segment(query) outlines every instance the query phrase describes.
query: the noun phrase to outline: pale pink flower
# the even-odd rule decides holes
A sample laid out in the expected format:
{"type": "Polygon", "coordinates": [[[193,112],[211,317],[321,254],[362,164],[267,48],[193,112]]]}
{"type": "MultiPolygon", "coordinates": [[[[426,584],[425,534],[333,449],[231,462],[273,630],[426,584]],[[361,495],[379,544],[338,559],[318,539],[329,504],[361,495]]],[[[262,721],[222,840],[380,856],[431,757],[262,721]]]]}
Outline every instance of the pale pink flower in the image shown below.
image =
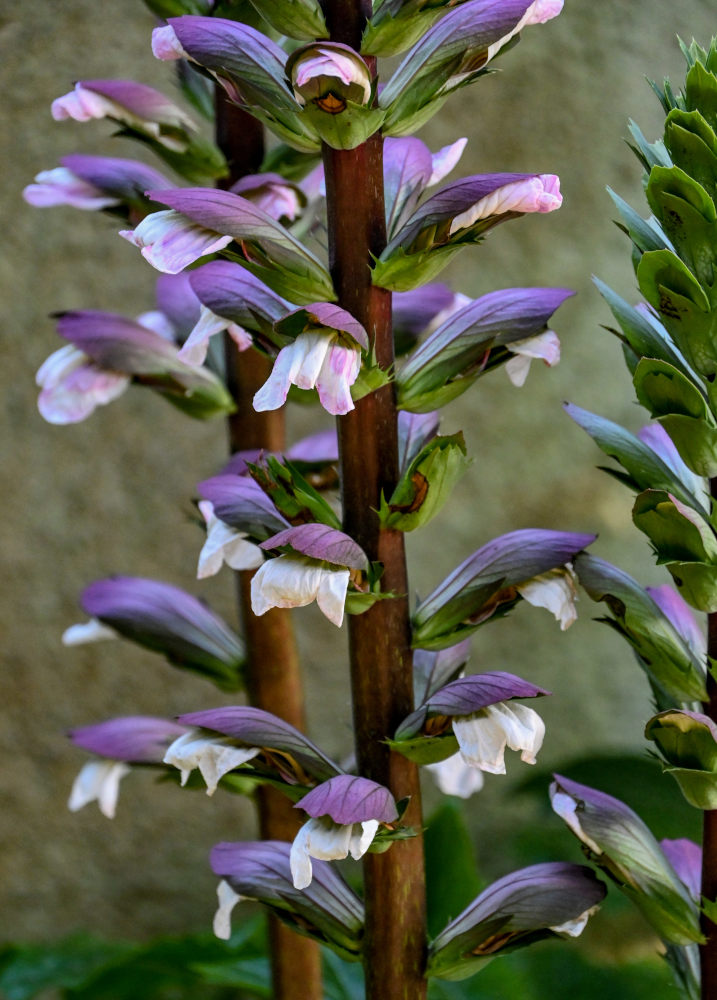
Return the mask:
{"type": "Polygon", "coordinates": [[[70,343],[56,351],[48,357],[37,372],[36,383],[41,389],[38,399],[38,408],[44,419],[51,423],[62,425],[82,421],[92,413],[96,407],[110,402],[123,393],[130,384],[130,377],[100,368],[87,355],[70,343]]]}
{"type": "Polygon", "coordinates": [[[469,228],[479,220],[508,213],[547,213],[559,208],[562,203],[559,178],[555,175],[546,174],[532,176],[500,186],[474,204],[466,211],[454,216],[449,230],[451,235],[462,229],[469,228]]]}
{"type": "Polygon", "coordinates": [[[232,241],[232,237],[224,235],[195,223],[177,211],[170,209],[153,213],[145,217],[134,230],[123,230],[118,234],[140,249],[143,257],[158,270],[165,273],[176,274],[203,256],[224,248],[232,241]]]}
{"type": "Polygon", "coordinates": [[[305,556],[291,554],[269,559],[261,565],[251,580],[251,600],[253,613],[260,616],[273,607],[289,608],[306,606],[315,600],[325,616],[338,627],[342,626],[345,600],[350,576],[349,568],[329,565],[322,561],[305,556]]]}
{"type": "Polygon", "coordinates": [[[550,329],[538,335],[509,343],[505,346],[515,356],[506,362],[506,372],[512,384],[519,388],[526,382],[532,359],[541,359],[549,367],[556,365],[560,359],[560,342],[556,333],[550,329]]]}
{"type": "Polygon", "coordinates": [[[298,335],[294,341],[279,352],[268,380],[254,396],[253,407],[258,411],[278,409],[285,402],[291,383],[302,389],[317,389],[321,405],[332,415],[343,415],[354,408],[350,390],[357,378],[361,367],[361,352],[358,346],[353,347],[341,342],[338,334],[324,331],[309,331],[298,335]]]}

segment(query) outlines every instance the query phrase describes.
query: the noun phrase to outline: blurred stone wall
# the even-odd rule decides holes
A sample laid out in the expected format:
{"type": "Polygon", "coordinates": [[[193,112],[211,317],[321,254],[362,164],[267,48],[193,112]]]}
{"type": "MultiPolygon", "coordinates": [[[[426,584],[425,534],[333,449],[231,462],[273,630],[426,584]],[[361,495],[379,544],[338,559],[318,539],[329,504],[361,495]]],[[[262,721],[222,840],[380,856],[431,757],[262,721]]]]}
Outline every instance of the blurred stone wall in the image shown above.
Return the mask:
{"type": "MultiPolygon", "coordinates": [[[[195,482],[217,471],[226,453],[222,426],[192,423],[150,393],[135,390],[78,426],[46,426],[36,412],[33,374],[58,343],[49,312],[73,308],[97,308],[137,314],[151,307],[154,275],[106,217],[66,209],[32,210],[21,201],[21,188],[66,153],[79,151],[143,157],[123,140],[111,140],[109,124],[52,123],[49,103],[80,77],[132,77],[171,92],[170,70],[152,58],[148,42],[153,21],[139,0],[0,2],[0,72],[2,76],[3,247],[0,270],[5,321],[2,378],[6,436],[2,459],[4,587],[0,618],[3,651],[0,802],[0,932],[4,938],[38,938],[80,928],[136,936],[208,926],[215,886],[205,856],[216,840],[250,838],[254,833],[251,808],[241,800],[184,793],[136,773],[125,780],[116,820],[109,822],[92,806],[73,816],[64,807],[72,779],[85,757],[66,743],[65,729],[118,714],[169,714],[228,701],[200,682],[123,643],[66,651],[58,641],[63,628],[80,618],[76,597],[85,584],[112,571],[160,577],[204,595],[232,621],[231,581],[224,575],[200,587],[192,581],[200,538],[186,517],[195,482]]],[[[663,116],[643,77],[682,79],[684,69],[674,35],[707,41],[717,25],[709,0],[568,1],[560,19],[529,31],[498,72],[453,98],[421,136],[434,148],[464,134],[471,139],[461,172],[531,171],[560,173],[565,200],[561,212],[501,226],[480,248],[466,250],[451,278],[455,287],[474,295],[509,285],[566,285],[580,292],[561,309],[556,324],[563,342],[563,362],[551,372],[535,365],[523,390],[511,387],[502,371],[485,380],[446,412],[444,430],[465,429],[473,465],[451,504],[422,537],[409,539],[413,589],[423,595],[465,556],[491,537],[513,528],[535,526],[601,532],[594,550],[649,583],[664,582],[630,521],[630,495],[594,469],[600,453],[560,411],[567,398],[636,429],[641,421],[617,344],[599,328],[609,315],[588,278],[593,271],[626,296],[635,295],[627,242],[615,228],[606,184],[640,207],[640,169],[623,141],[629,115],[655,138],[663,116]]],[[[555,691],[543,708],[549,730],[542,761],[551,765],[574,752],[641,746],[642,725],[649,712],[646,688],[625,645],[589,620],[596,610],[583,599],[581,621],[563,636],[545,613],[522,605],[511,622],[483,630],[474,641],[474,667],[513,670],[555,691]]],[[[296,614],[307,665],[311,733],[332,753],[345,753],[351,739],[343,638],[312,608],[296,614]]],[[[474,809],[478,844],[501,828],[500,800],[491,786],[474,809]]]]}

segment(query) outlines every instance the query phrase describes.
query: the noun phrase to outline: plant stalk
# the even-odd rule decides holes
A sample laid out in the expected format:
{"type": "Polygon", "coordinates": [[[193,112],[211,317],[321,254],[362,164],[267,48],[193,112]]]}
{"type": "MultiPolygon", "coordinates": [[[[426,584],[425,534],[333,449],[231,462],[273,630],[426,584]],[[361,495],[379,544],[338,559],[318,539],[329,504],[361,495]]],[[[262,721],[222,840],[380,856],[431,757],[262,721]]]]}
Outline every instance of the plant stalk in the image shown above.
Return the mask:
{"type": "MultiPolygon", "coordinates": [[[[252,570],[237,573],[237,593],[247,653],[246,682],[248,698],[252,705],[274,713],[301,730],[305,728],[304,703],[299,661],[289,610],[272,609],[260,618],[252,614],[250,593],[252,570]]],[[[229,452],[253,448],[282,451],[284,443],[284,410],[256,412],[252,404],[253,396],[269,375],[272,363],[252,349],[239,354],[235,343],[226,334],[224,339],[226,384],[236,404],[236,411],[228,417],[229,452]]],[[[269,938],[274,1000],[322,1000],[323,994],[319,946],[316,942],[296,934],[269,914],[269,938]]],[[[216,139],[229,164],[230,174],[220,185],[227,188],[242,176],[258,171],[264,155],[264,138],[262,125],[249,114],[227,100],[222,89],[215,89],[216,139]]],[[[292,840],[300,824],[300,818],[288,799],[274,788],[260,788],[257,793],[260,834],[263,839],[292,840]]]]}
{"type": "MultiPolygon", "coordinates": [[[[411,797],[403,822],[414,829],[417,836],[394,844],[386,853],[364,856],[366,919],[364,954],[367,1000],[420,1000],[426,996],[425,963],[425,878],[418,768],[401,755],[391,753],[383,742],[413,709],[412,658],[407,576],[403,533],[381,530],[377,515],[381,492],[389,496],[398,478],[397,435],[397,408],[392,384],[359,400],[353,411],[338,420],[345,531],[361,545],[370,560],[383,563],[382,590],[395,593],[397,598],[380,601],[362,615],[348,618],[355,740],[359,773],[389,787],[397,800],[411,797]]],[[[390,293],[371,284],[370,260],[386,247],[381,136],[375,135],[354,150],[322,149],[326,178],[330,269],[340,304],[366,327],[378,364],[387,369],[394,364],[390,293]]],[[[332,38],[359,49],[360,35],[371,5],[358,0],[327,0],[324,7],[332,38]]]]}

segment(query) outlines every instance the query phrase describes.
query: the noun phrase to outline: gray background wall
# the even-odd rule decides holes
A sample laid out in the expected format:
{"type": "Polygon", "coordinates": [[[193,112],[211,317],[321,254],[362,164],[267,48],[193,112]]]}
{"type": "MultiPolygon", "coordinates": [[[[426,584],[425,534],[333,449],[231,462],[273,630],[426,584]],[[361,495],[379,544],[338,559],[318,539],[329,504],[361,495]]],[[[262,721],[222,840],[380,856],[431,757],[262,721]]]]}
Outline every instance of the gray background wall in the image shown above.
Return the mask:
{"type": "MultiPolygon", "coordinates": [[[[108,124],[53,124],[48,105],[78,78],[126,76],[172,91],[168,68],[154,61],[148,45],[152,19],[137,0],[0,3],[3,250],[0,269],[5,321],[1,373],[4,410],[2,554],[5,564],[0,617],[3,656],[0,737],[0,936],[32,939],[87,926],[106,934],[142,935],[207,926],[215,902],[205,854],[216,840],[250,838],[254,832],[251,808],[241,800],[182,793],[134,773],[123,784],[117,819],[108,821],[92,806],[73,816],[64,808],[71,780],[86,757],[66,744],[65,729],[118,714],[169,714],[222,702],[213,690],[123,643],[65,651],[58,636],[80,616],[75,599],[85,583],[111,572],[158,576],[203,594],[232,621],[231,582],[226,574],[200,587],[192,581],[200,539],[186,517],[195,482],[215,472],[225,458],[222,427],[190,423],[149,393],[135,390],[76,427],[49,427],[36,412],[33,374],[58,343],[48,312],[89,307],[136,314],[152,306],[153,274],[107,218],[68,209],[31,210],[19,194],[35,174],[74,150],[141,157],[141,151],[111,138],[108,124]]],[[[649,137],[657,136],[663,116],[643,77],[683,76],[675,35],[707,41],[717,27],[714,5],[703,0],[568,1],[563,15],[549,25],[529,30],[498,73],[454,98],[421,136],[434,148],[464,134],[471,138],[461,172],[518,170],[560,173],[565,200],[561,212],[503,226],[481,248],[466,251],[451,280],[471,295],[510,285],[567,284],[580,293],[561,310],[556,326],[563,340],[563,362],[550,372],[536,365],[522,391],[497,372],[445,413],[445,430],[465,429],[474,464],[451,504],[423,537],[409,540],[413,587],[424,594],[464,557],[488,539],[512,528],[534,526],[600,531],[595,551],[651,584],[666,579],[652,565],[645,541],[630,527],[630,495],[594,469],[599,453],[559,408],[565,397],[637,429],[641,420],[616,342],[599,329],[609,315],[588,279],[593,271],[626,296],[635,295],[627,243],[613,225],[606,183],[639,206],[639,169],[624,143],[628,115],[638,120],[649,137]]],[[[575,752],[639,746],[649,707],[644,685],[624,644],[589,620],[596,610],[584,599],[578,624],[563,636],[545,613],[522,605],[511,624],[486,629],[475,639],[474,667],[511,669],[556,691],[543,708],[549,731],[541,758],[550,765],[575,752]]],[[[311,732],[331,753],[341,754],[351,745],[343,638],[312,608],[296,614],[307,662],[311,732]]],[[[501,801],[511,778],[482,792],[475,842],[485,845],[501,827],[501,801]]],[[[487,851],[496,872],[501,856],[487,851]]],[[[512,762],[513,777],[527,772],[512,762]]]]}

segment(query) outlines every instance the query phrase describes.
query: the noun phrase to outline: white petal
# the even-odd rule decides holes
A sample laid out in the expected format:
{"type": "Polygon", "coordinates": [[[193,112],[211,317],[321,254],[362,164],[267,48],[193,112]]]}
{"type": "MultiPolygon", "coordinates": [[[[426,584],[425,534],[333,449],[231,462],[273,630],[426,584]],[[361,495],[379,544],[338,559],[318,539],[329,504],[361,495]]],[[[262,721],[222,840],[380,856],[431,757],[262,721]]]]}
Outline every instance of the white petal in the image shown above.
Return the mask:
{"type": "Polygon", "coordinates": [[[455,142],[440,149],[434,154],[432,154],[432,172],[426,186],[432,186],[438,183],[454,169],[460,159],[467,143],[467,138],[459,138],[455,142]]]}
{"type": "Polygon", "coordinates": [[[118,633],[102,623],[97,619],[93,618],[86,623],[79,623],[69,627],[63,633],[61,641],[64,646],[71,646],[118,638],[118,633]]]}
{"type": "Polygon", "coordinates": [[[467,764],[490,773],[505,774],[504,752],[506,745],[506,740],[502,725],[485,709],[468,716],[457,717],[452,720],[452,726],[460,748],[460,753],[467,764]]]}
{"type": "Polygon", "coordinates": [[[121,236],[141,249],[142,254],[149,263],[160,271],[173,274],[178,273],[201,257],[221,249],[231,242],[232,237],[222,235],[193,222],[179,212],[172,210],[162,210],[146,216],[134,230],[119,231],[121,236]]]}
{"type": "Polygon", "coordinates": [[[332,416],[344,415],[355,407],[350,390],[357,378],[361,367],[361,355],[360,350],[334,343],[329,349],[322,364],[321,370],[315,382],[321,404],[332,416]]]}
{"type": "Polygon", "coordinates": [[[504,729],[507,746],[512,750],[521,752],[521,760],[534,765],[536,756],[542,746],[545,733],[545,725],[542,719],[536,711],[529,707],[519,703],[500,703],[491,707],[495,715],[499,716],[504,729]]]}
{"type": "Polygon", "coordinates": [[[208,348],[209,338],[227,328],[228,321],[218,316],[202,304],[199,318],[180,350],[178,356],[183,362],[194,365],[201,365],[205,360],[208,348]]]}
{"type": "Polygon", "coordinates": [[[244,533],[233,528],[217,518],[213,513],[213,505],[207,501],[202,501],[199,505],[207,524],[207,537],[199,555],[197,573],[199,580],[217,574],[224,563],[234,570],[250,570],[261,566],[264,556],[262,550],[252,542],[248,541],[244,533]]]}
{"type": "Polygon", "coordinates": [[[320,563],[307,557],[283,555],[264,562],[252,579],[251,586],[252,609],[256,615],[262,615],[272,607],[289,608],[306,606],[316,599],[324,574],[331,571],[325,570],[320,563]]]}
{"type": "Polygon", "coordinates": [[[343,621],[344,609],[350,574],[348,569],[332,569],[324,568],[317,593],[317,604],[324,615],[337,627],[341,627],[343,621]]]}
{"type": "Polygon", "coordinates": [[[175,330],[173,325],[168,316],[160,310],[151,310],[141,314],[136,317],[136,322],[160,336],[165,340],[174,345],[175,343],[175,330]]]}
{"type": "Polygon", "coordinates": [[[560,792],[555,792],[551,798],[552,807],[556,814],[562,818],[566,824],[581,841],[592,851],[597,855],[603,854],[601,850],[595,842],[588,836],[583,831],[577,815],[577,803],[570,795],[560,792]]]}
{"type": "Polygon", "coordinates": [[[545,729],[543,721],[535,711],[522,705],[500,702],[470,715],[453,718],[452,724],[463,758],[468,764],[490,773],[505,774],[504,752],[507,745],[511,749],[521,751],[521,759],[528,763],[535,763],[535,756],[542,745],[545,729]]]}
{"type": "Polygon", "coordinates": [[[574,574],[570,565],[549,571],[520,584],[516,588],[523,598],[531,605],[544,608],[551,612],[559,623],[562,630],[566,630],[577,618],[575,603],[578,597],[574,574]]]}
{"type": "Polygon", "coordinates": [[[336,860],[346,858],[350,850],[354,825],[342,825],[334,823],[329,817],[310,818],[300,829],[292,844],[290,855],[290,864],[294,886],[299,889],[305,888],[310,884],[312,876],[310,857],[322,860],[336,860]]]}
{"type": "Polygon", "coordinates": [[[466,799],[483,787],[484,779],[481,770],[467,764],[460,753],[457,753],[442,761],[426,765],[426,770],[431,772],[440,790],[445,794],[466,799]]]}
{"type": "Polygon", "coordinates": [[[372,819],[361,823],[353,824],[349,847],[349,851],[353,860],[359,860],[368,850],[375,836],[379,826],[379,820],[372,819]]]}
{"type": "Polygon", "coordinates": [[[181,785],[185,784],[192,770],[198,768],[207,786],[207,794],[212,795],[216,790],[218,783],[225,774],[247,762],[261,752],[261,748],[249,747],[238,747],[229,742],[230,737],[208,737],[198,735],[197,731],[192,730],[182,735],[169,746],[162,762],[178,767],[181,773],[181,785]]]}
{"type": "Polygon", "coordinates": [[[108,760],[106,761],[91,761],[84,765],[74,782],[68,802],[68,807],[73,813],[96,799],[101,812],[108,818],[114,818],[119,792],[119,782],[131,769],[126,763],[108,760]]]}
{"type": "Polygon", "coordinates": [[[566,921],[562,924],[548,928],[557,935],[575,938],[581,934],[587,924],[589,918],[599,909],[598,905],[590,908],[576,918],[566,921]]]}
{"type": "Polygon", "coordinates": [[[244,898],[235,892],[226,880],[221,880],[217,887],[218,907],[213,920],[213,931],[215,936],[223,940],[228,940],[231,936],[231,914],[236,904],[244,898]]]}
{"type": "Polygon", "coordinates": [[[542,359],[550,368],[560,361],[560,342],[554,331],[548,330],[534,337],[531,337],[505,345],[515,355],[506,362],[506,372],[512,384],[520,388],[525,383],[532,359],[542,359]]]}

